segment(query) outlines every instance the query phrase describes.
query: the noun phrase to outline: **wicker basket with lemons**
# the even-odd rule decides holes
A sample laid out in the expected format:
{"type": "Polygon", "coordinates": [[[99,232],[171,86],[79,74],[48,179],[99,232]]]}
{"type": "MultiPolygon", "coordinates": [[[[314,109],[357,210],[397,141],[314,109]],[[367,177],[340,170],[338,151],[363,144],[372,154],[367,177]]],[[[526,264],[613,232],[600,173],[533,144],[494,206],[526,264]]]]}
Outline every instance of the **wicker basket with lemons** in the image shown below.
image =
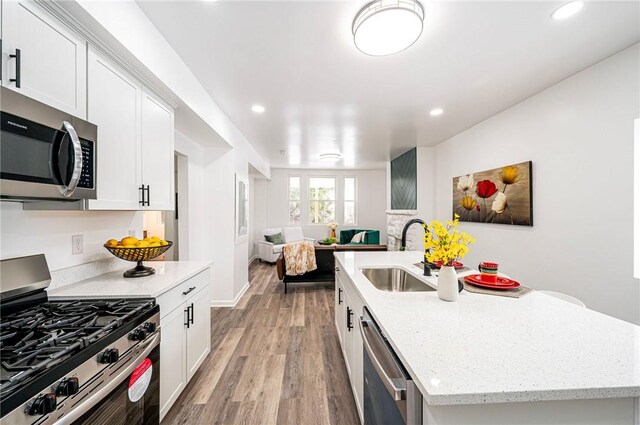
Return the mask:
{"type": "Polygon", "coordinates": [[[161,239],[156,236],[147,237],[141,240],[129,235],[120,240],[114,239],[109,239],[103,246],[115,256],[121,259],[129,261],[138,262],[135,268],[128,270],[124,273],[124,277],[141,277],[151,275],[155,273],[155,269],[143,265],[141,262],[152,259],[162,254],[172,246],[172,242],[161,239]]]}

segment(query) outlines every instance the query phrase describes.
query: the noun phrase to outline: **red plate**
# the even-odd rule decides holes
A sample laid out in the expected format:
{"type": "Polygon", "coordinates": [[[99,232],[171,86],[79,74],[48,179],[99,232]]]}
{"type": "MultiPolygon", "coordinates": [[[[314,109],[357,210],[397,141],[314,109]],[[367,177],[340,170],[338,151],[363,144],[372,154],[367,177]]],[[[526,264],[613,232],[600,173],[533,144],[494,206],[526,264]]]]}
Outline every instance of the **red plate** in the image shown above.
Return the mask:
{"type": "Polygon", "coordinates": [[[492,289],[511,289],[519,287],[520,285],[519,283],[513,280],[507,278],[501,277],[497,277],[497,282],[493,283],[489,282],[482,278],[482,274],[475,274],[464,277],[465,282],[477,286],[484,287],[492,289]]]}
{"type": "MultiPolygon", "coordinates": [[[[456,261],[453,265],[455,269],[460,269],[464,267],[465,266],[461,263],[456,261]]],[[[442,267],[442,261],[436,261],[433,263],[438,269],[442,267]]]]}

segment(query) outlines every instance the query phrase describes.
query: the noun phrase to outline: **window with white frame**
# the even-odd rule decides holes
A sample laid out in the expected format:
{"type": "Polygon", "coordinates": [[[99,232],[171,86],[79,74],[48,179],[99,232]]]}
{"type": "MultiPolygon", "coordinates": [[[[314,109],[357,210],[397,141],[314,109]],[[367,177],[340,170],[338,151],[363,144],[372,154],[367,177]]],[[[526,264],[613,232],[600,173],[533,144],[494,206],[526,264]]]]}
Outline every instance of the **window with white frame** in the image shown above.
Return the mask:
{"type": "Polygon", "coordinates": [[[356,216],[356,177],[344,177],[344,194],[343,225],[357,225],[356,216]]]}
{"type": "Polygon", "coordinates": [[[309,177],[309,224],[326,224],[335,221],[336,191],[336,177],[309,177]]]}
{"type": "Polygon", "coordinates": [[[301,214],[301,178],[298,176],[290,176],[289,179],[288,196],[288,200],[289,222],[293,224],[300,224],[301,214]]]}

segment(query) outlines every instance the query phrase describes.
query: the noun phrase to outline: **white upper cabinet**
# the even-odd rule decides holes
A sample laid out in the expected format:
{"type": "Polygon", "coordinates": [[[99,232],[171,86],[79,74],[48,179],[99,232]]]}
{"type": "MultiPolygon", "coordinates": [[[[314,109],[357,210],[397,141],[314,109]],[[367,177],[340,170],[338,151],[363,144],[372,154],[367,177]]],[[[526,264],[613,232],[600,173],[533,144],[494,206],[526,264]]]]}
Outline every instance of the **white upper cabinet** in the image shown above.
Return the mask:
{"type": "Polygon", "coordinates": [[[143,88],[142,97],[142,184],[146,192],[145,197],[146,205],[145,209],[154,210],[174,210],[174,115],[173,110],[143,88]]]}
{"type": "Polygon", "coordinates": [[[41,9],[35,2],[24,0],[2,1],[2,72],[2,85],[49,105],[84,119],[86,115],[86,63],[87,43],[76,33],[41,9]]]}
{"type": "Polygon", "coordinates": [[[88,120],[98,126],[98,136],[97,199],[89,202],[89,209],[118,209],[133,210],[141,208],[141,192],[139,188],[141,184],[141,100],[142,86],[108,61],[93,49],[89,47],[88,58],[88,120]]]}

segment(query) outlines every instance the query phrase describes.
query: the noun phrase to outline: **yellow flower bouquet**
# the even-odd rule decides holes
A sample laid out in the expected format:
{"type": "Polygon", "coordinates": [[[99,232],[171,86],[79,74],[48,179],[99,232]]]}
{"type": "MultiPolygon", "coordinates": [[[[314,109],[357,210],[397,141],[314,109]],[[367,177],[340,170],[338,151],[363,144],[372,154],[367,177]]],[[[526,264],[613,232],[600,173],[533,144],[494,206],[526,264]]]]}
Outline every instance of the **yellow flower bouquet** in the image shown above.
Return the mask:
{"type": "Polygon", "coordinates": [[[459,215],[455,213],[454,220],[449,221],[445,224],[439,221],[432,221],[427,227],[425,224],[425,256],[426,260],[432,263],[441,262],[442,266],[453,266],[455,262],[464,257],[469,251],[469,245],[475,242],[475,239],[470,235],[457,229],[459,222],[459,215]]]}

